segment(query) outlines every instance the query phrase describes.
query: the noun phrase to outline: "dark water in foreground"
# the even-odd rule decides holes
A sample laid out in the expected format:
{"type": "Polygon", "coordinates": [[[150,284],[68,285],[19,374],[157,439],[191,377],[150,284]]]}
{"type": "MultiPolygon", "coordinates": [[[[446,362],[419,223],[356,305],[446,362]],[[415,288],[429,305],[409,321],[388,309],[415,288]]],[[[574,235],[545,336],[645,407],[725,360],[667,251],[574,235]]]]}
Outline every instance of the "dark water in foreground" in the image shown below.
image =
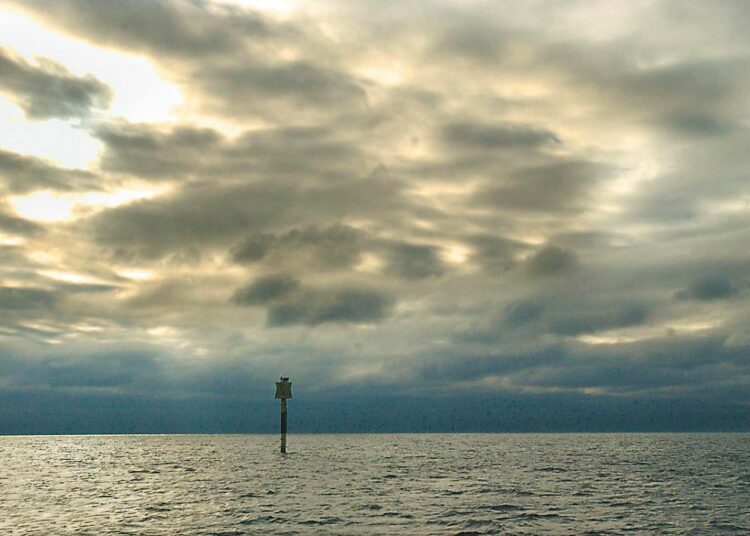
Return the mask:
{"type": "Polygon", "coordinates": [[[750,434],[541,434],[509,435],[429,435],[320,435],[290,436],[290,454],[278,455],[276,435],[0,437],[0,534],[456,534],[627,534],[750,534],[750,434]]]}

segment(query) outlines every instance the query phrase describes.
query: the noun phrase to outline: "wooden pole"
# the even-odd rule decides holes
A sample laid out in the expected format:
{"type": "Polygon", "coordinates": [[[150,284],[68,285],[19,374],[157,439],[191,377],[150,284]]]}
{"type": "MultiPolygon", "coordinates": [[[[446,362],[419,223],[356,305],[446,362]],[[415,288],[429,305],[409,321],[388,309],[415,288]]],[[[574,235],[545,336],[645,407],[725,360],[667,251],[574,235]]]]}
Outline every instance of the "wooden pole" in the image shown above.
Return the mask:
{"type": "Polygon", "coordinates": [[[280,452],[285,455],[286,451],[287,439],[287,399],[292,398],[291,385],[293,384],[289,381],[289,377],[282,376],[278,382],[276,382],[276,391],[275,398],[280,400],[280,434],[281,438],[280,447],[280,452]]]}
{"type": "Polygon", "coordinates": [[[280,423],[280,451],[283,455],[286,453],[287,441],[287,399],[283,397],[280,401],[281,416],[280,423]]]}

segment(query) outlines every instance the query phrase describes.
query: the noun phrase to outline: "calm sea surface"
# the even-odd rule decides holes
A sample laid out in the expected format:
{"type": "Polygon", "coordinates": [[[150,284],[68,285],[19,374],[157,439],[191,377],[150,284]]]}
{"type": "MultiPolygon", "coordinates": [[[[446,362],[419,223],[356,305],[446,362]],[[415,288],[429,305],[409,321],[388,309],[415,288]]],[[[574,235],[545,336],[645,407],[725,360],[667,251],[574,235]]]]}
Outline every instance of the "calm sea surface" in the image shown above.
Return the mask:
{"type": "Polygon", "coordinates": [[[406,435],[290,435],[290,454],[278,455],[276,435],[144,436],[66,436],[0,437],[0,534],[598,534],[750,534],[750,434],[448,434],[406,435]]]}

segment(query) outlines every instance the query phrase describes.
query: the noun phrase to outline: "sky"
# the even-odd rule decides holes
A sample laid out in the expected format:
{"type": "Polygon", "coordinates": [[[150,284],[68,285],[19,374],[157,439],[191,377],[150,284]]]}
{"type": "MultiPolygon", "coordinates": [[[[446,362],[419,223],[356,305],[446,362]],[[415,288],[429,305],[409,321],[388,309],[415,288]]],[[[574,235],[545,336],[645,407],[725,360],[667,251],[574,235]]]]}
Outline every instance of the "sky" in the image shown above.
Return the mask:
{"type": "Polygon", "coordinates": [[[291,375],[296,398],[290,403],[290,431],[441,431],[750,430],[750,88],[750,5],[743,1],[632,0],[418,1],[0,0],[0,433],[245,432],[275,431],[274,379],[291,375]]]}

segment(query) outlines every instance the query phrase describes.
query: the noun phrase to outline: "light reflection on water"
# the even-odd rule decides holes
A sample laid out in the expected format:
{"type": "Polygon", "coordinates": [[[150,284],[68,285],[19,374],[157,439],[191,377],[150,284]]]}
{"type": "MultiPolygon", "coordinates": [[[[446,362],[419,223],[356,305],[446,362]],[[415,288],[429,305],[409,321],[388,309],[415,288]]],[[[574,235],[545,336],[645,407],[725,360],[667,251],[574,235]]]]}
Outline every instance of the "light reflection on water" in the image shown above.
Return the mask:
{"type": "Polygon", "coordinates": [[[176,534],[380,534],[398,532],[413,534],[585,534],[657,533],[661,534],[750,533],[750,434],[402,434],[394,435],[291,435],[289,455],[277,454],[278,437],[270,435],[58,436],[0,437],[0,534],[176,534]]]}

